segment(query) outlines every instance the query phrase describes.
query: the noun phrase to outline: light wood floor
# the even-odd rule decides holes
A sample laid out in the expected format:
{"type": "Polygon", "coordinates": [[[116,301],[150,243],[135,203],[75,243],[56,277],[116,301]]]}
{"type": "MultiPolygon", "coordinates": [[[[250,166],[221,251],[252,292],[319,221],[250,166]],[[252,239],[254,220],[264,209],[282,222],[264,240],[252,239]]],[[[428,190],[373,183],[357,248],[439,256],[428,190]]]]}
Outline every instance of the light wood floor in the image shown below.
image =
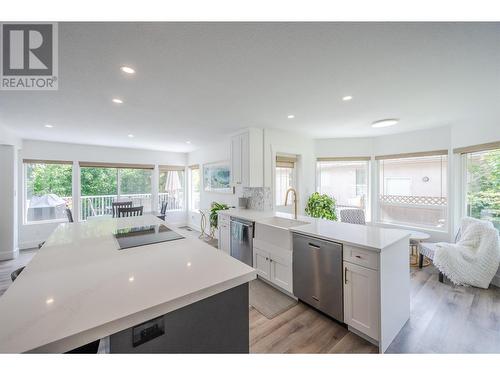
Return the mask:
{"type": "MultiPolygon", "coordinates": [[[[443,284],[438,282],[437,271],[434,267],[430,266],[421,270],[411,268],[411,315],[410,319],[388,349],[388,353],[500,353],[500,288],[492,286],[487,290],[454,286],[447,282],[443,284]]],[[[377,351],[376,347],[348,331],[344,326],[339,324],[303,303],[299,303],[287,311],[270,320],[254,309],[250,308],[250,352],[255,353],[373,353],[377,351]]],[[[20,251],[20,256],[15,260],[0,262],[0,296],[11,285],[10,272],[28,263],[37,250],[20,251]]]]}

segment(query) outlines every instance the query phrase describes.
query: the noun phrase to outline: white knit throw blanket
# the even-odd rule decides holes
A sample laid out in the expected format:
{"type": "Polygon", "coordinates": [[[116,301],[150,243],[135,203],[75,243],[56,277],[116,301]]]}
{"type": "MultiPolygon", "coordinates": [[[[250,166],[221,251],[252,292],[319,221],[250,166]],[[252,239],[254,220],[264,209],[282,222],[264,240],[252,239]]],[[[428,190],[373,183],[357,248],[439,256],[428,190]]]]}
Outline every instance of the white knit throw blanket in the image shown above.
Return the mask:
{"type": "Polygon", "coordinates": [[[498,269],[500,261],[500,249],[498,232],[493,226],[491,222],[466,217],[462,219],[461,226],[461,238],[456,244],[446,243],[438,243],[433,262],[435,266],[455,284],[474,286],[487,289],[489,285],[496,273],[498,269]]]}

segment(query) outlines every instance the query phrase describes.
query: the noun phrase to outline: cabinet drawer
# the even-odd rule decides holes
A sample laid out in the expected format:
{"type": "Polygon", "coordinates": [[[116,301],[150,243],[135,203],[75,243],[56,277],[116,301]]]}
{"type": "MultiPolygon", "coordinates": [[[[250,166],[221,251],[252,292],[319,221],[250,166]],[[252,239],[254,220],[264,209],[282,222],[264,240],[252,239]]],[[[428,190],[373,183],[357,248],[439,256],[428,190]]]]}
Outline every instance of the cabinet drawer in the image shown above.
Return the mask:
{"type": "Polygon", "coordinates": [[[379,268],[379,254],[376,252],[362,249],[347,245],[344,245],[343,250],[343,255],[344,261],[363,266],[371,269],[378,270],[379,268]]]}

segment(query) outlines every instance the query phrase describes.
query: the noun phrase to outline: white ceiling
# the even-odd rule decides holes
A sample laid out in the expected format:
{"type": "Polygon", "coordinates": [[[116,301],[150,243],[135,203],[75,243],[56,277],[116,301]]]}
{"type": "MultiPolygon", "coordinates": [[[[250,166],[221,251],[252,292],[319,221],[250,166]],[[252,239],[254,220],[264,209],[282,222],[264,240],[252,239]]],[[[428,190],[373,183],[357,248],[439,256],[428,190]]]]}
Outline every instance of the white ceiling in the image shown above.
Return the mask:
{"type": "Polygon", "coordinates": [[[500,23],[167,23],[61,23],[59,27],[59,91],[0,92],[0,122],[24,138],[114,146],[176,151],[190,151],[238,129],[251,126],[293,130],[316,138],[374,136],[455,124],[499,121],[500,111],[500,23]],[[370,125],[375,119],[401,118],[400,124],[389,128],[373,129],[370,125]],[[134,76],[126,76],[118,69],[122,65],[133,66],[137,72],[134,76]],[[125,103],[119,106],[111,102],[112,97],[121,97],[125,103]],[[355,98],[347,103],[340,100],[346,94],[355,98]],[[54,129],[43,128],[45,123],[54,124],[54,129]],[[287,114],[295,114],[294,120],[287,119],[287,114]],[[136,135],[132,140],[126,136],[130,133],[136,135]]]}

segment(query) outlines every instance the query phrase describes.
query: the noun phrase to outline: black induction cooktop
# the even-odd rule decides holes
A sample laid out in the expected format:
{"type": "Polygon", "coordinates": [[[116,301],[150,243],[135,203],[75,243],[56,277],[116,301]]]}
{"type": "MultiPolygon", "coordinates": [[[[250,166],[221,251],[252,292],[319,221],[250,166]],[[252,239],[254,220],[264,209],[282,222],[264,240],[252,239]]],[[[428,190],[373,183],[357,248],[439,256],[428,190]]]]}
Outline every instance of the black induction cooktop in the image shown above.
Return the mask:
{"type": "Polygon", "coordinates": [[[120,250],[152,244],[176,240],[185,238],[163,224],[158,225],[152,225],[133,227],[118,229],[113,233],[118,242],[120,250]]]}

